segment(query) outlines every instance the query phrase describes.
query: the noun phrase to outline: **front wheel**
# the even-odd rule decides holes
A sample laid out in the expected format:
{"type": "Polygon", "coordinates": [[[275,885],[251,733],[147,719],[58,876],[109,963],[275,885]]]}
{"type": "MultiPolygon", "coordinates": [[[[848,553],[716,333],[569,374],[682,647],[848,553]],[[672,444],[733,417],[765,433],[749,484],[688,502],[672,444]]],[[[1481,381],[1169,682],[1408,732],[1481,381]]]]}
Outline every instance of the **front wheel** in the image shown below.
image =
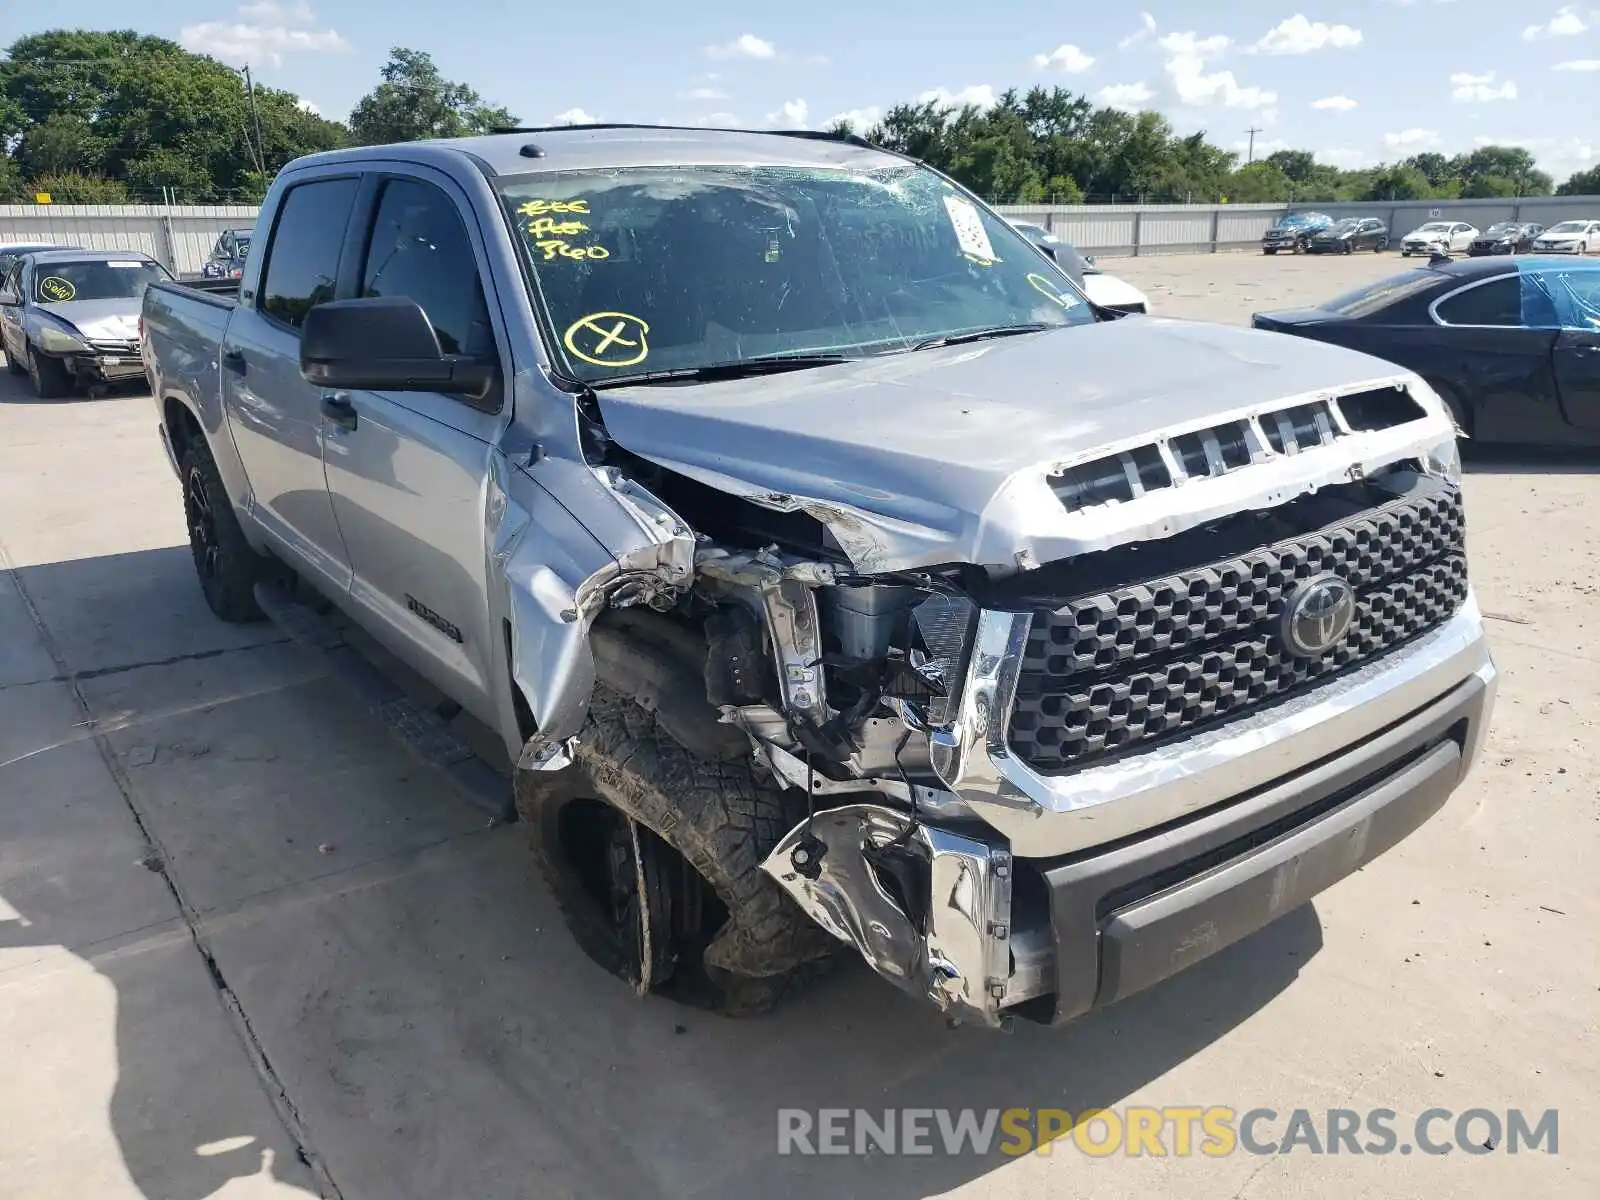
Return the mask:
{"type": "Polygon", "coordinates": [[[254,586],[264,578],[264,560],[252,550],[245,538],[213,458],[203,438],[196,433],[182,453],[180,463],[185,513],[193,560],[206,602],[216,616],[229,623],[244,623],[264,617],[254,597],[254,586]]]}
{"type": "Polygon", "coordinates": [[[57,399],[69,396],[72,390],[72,378],[64,363],[58,359],[39,353],[29,344],[27,355],[27,369],[35,394],[41,399],[57,399]]]}
{"type": "Polygon", "coordinates": [[[721,758],[687,749],[667,733],[654,710],[602,683],[596,687],[571,765],[553,775],[524,770],[516,784],[518,817],[528,826],[535,856],[571,933],[588,957],[642,994],[651,993],[732,1016],[756,1015],[773,1007],[839,946],[759,869],[767,853],[806,815],[805,796],[757,774],[748,751],[721,758]]]}
{"type": "Polygon", "coordinates": [[[1272,256],[1276,254],[1276,249],[1268,248],[1263,248],[1263,254],[1268,256],[1272,256]]]}

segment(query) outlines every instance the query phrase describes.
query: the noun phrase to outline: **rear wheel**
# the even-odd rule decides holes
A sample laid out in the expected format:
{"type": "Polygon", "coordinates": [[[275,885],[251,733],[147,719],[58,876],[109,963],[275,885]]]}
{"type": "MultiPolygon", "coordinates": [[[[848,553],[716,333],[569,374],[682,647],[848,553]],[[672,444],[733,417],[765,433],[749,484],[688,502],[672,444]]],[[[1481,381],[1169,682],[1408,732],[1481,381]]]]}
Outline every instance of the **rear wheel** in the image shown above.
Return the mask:
{"type": "Polygon", "coordinates": [[[266,560],[254,552],[246,541],[217,468],[202,435],[193,436],[180,457],[180,472],[183,483],[185,512],[193,560],[206,602],[216,616],[229,623],[244,623],[264,617],[254,597],[254,585],[265,577],[266,560]]]}
{"type": "Polygon", "coordinates": [[[73,380],[64,363],[57,359],[39,353],[29,344],[27,355],[27,369],[35,394],[42,399],[56,399],[71,395],[73,380]]]}

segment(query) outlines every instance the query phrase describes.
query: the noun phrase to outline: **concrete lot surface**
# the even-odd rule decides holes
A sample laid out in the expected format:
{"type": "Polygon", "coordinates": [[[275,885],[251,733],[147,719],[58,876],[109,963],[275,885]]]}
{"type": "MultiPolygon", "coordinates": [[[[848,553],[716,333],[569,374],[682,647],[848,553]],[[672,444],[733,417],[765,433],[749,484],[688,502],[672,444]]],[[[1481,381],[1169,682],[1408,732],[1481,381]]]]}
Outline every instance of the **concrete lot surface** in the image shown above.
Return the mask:
{"type": "MultiPolygon", "coordinates": [[[[1496,722],[1475,775],[1432,822],[1386,857],[1260,934],[1145,995],[1065,1030],[955,1031],[862,969],[848,969],[778,1015],[741,1024],[634,998],[576,951],[532,869],[519,828],[492,828],[441,781],[407,761],[313,663],[269,626],[229,628],[210,617],[192,577],[177,486],[163,459],[146,397],[36,403],[21,379],[0,380],[0,1197],[28,1200],[180,1200],[337,1195],[351,1200],[772,1195],[1027,1197],[1571,1197],[1600,1195],[1594,1119],[1600,1094],[1600,750],[1600,535],[1600,464],[1593,459],[1479,457],[1467,479],[1473,571],[1504,679],[1496,722]],[[1402,1142],[1425,1109],[1561,1110],[1558,1154],[1269,1155],[1089,1157],[1066,1143],[1027,1157],[777,1157],[778,1108],[1120,1107],[1209,1104],[1279,1111],[1257,1136],[1281,1137],[1292,1109],[1395,1109],[1402,1142]]],[[[1230,255],[1104,261],[1170,314],[1242,322],[1253,308],[1298,306],[1400,267],[1395,255],[1323,260],[1230,255]]]]}

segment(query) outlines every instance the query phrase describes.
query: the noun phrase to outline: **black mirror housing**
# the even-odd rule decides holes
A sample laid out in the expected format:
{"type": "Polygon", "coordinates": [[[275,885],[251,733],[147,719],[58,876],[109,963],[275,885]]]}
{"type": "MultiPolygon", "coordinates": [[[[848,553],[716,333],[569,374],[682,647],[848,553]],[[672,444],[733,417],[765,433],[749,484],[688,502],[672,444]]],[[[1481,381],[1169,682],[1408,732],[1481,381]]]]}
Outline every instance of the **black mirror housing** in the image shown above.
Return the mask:
{"type": "Polygon", "coordinates": [[[308,310],[301,332],[300,373],[307,382],[323,388],[438,392],[482,399],[494,379],[492,366],[472,358],[443,354],[436,334],[421,306],[407,297],[373,297],[325,302],[308,310]]]}

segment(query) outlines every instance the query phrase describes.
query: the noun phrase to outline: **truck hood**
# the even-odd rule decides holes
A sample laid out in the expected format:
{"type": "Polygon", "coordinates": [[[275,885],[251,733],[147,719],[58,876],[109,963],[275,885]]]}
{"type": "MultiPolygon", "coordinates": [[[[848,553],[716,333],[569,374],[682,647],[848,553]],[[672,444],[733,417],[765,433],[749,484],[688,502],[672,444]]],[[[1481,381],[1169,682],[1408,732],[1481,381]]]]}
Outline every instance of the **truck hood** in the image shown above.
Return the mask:
{"type": "Polygon", "coordinates": [[[1243,507],[1262,507],[1349,474],[1353,456],[1390,453],[1365,434],[1351,434],[1313,452],[1271,456],[1221,477],[1185,480],[1189,486],[1148,492],[1133,502],[1069,510],[1050,487],[1049,478],[1069,466],[1297,403],[1389,383],[1407,383],[1436,418],[1433,441],[1452,430],[1437,401],[1415,377],[1381,360],[1343,348],[1271,333],[1146,316],[740,380],[602,389],[598,402],[609,434],[623,448],[675,471],[773,509],[807,511],[825,524],[858,571],[888,571],[959,562],[1015,569],[1130,540],[1164,536],[1243,507]]]}
{"type": "Polygon", "coordinates": [[[81,300],[37,304],[40,310],[68,323],[90,339],[120,341],[137,339],[140,302],[139,298],[119,298],[103,300],[81,300]]]}

